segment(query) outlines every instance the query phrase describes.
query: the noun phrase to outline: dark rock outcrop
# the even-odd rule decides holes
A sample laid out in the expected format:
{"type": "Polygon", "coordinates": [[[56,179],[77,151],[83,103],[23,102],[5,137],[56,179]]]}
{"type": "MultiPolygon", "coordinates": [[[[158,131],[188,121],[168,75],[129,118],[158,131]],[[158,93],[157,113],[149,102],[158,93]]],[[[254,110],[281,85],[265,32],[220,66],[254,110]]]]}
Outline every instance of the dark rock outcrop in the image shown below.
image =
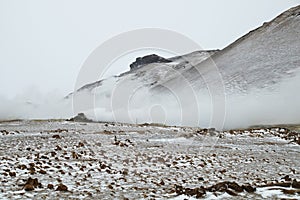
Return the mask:
{"type": "Polygon", "coordinates": [[[147,55],[143,57],[139,57],[135,59],[137,60],[131,64],[130,65],[130,70],[136,69],[143,65],[153,63],[165,63],[172,62],[172,61],[165,58],[159,56],[155,54],[150,54],[152,55],[147,55]]]}
{"type": "Polygon", "coordinates": [[[250,184],[247,184],[242,186],[245,191],[249,193],[252,193],[256,191],[256,188],[251,186],[250,184]]]}
{"type": "Polygon", "coordinates": [[[249,193],[252,193],[256,191],[256,188],[249,185],[250,184],[242,185],[242,186],[235,182],[223,181],[225,182],[220,182],[213,185],[209,187],[206,187],[206,188],[202,186],[198,188],[192,188],[184,187],[180,185],[175,185],[174,192],[175,192],[179,195],[184,194],[188,196],[194,196],[197,198],[202,198],[205,196],[206,192],[211,192],[215,193],[218,192],[225,193],[225,192],[232,196],[238,196],[238,194],[245,191],[249,193]]]}
{"type": "Polygon", "coordinates": [[[93,120],[87,118],[84,113],[78,113],[78,115],[72,118],[67,120],[67,121],[80,122],[93,122],[93,120]]]}

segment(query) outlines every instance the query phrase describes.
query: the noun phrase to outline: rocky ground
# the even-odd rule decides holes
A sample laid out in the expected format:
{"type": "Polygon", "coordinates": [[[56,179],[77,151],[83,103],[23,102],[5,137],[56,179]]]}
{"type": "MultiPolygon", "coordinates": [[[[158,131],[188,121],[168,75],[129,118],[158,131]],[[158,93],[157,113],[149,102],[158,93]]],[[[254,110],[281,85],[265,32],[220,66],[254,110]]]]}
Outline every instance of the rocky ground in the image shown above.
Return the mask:
{"type": "Polygon", "coordinates": [[[195,199],[199,198],[210,199],[300,199],[300,146],[299,133],[285,128],[257,128],[246,130],[236,130],[220,132],[213,130],[183,127],[167,127],[160,125],[130,125],[126,124],[53,121],[12,121],[0,123],[0,199],[195,199]]]}

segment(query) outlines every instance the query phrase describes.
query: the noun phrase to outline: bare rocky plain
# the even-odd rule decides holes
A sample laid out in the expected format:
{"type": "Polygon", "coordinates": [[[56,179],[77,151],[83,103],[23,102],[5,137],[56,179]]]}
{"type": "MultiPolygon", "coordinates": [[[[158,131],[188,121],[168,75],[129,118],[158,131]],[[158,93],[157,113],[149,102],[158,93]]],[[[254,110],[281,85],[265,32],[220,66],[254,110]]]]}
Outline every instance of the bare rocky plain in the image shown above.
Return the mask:
{"type": "Polygon", "coordinates": [[[205,129],[186,127],[172,127],[155,124],[132,125],[128,124],[109,123],[73,122],[60,120],[20,121],[0,122],[0,199],[170,199],[300,199],[300,150],[299,127],[257,127],[245,130],[216,131],[212,129],[205,129]]]}

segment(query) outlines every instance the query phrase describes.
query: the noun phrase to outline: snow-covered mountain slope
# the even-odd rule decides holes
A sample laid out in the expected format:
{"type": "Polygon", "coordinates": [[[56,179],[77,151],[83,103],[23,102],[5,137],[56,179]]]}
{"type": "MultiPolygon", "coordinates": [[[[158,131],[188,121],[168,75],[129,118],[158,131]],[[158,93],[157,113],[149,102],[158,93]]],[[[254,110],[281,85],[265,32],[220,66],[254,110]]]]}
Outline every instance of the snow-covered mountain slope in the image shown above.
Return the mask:
{"type": "MultiPolygon", "coordinates": [[[[169,62],[161,63],[163,62],[152,62],[145,64],[141,64],[137,67],[133,69],[118,76],[114,76],[106,79],[87,84],[77,90],[77,92],[93,92],[98,89],[100,93],[99,89],[105,91],[110,90],[119,82],[126,83],[134,85],[135,83],[139,87],[153,87],[158,85],[166,80],[169,80],[176,77],[180,73],[191,68],[205,60],[219,50],[211,50],[209,51],[198,51],[190,53],[185,55],[168,58],[169,62]]],[[[71,97],[73,93],[70,93],[66,98],[71,97]]],[[[165,58],[159,57],[163,59],[165,58]]]]}
{"type": "MultiPolygon", "coordinates": [[[[272,86],[284,78],[294,76],[296,71],[300,68],[300,5],[283,13],[273,20],[250,32],[233,43],[221,51],[214,54],[211,58],[213,62],[209,59],[199,64],[194,68],[187,70],[183,73],[184,77],[192,84],[200,88],[204,87],[201,76],[208,76],[206,84],[210,84],[216,78],[216,74],[212,74],[212,64],[214,64],[218,69],[226,87],[226,93],[247,92],[252,89],[259,89],[272,86]]],[[[169,86],[181,82],[182,77],[177,77],[173,80],[167,80],[169,86]]]]}
{"type": "Polygon", "coordinates": [[[227,112],[225,122],[230,126],[243,116],[248,115],[242,118],[247,122],[236,126],[252,125],[260,123],[292,123],[300,117],[296,108],[300,108],[300,99],[298,94],[300,82],[300,5],[281,14],[273,20],[250,32],[221,51],[198,51],[186,55],[166,59],[158,56],[152,55],[137,59],[131,70],[123,74],[83,86],[76,92],[76,96],[85,95],[95,96],[95,104],[80,111],[100,109],[98,120],[113,120],[129,122],[156,122],[182,125],[221,126],[213,123],[211,118],[218,115],[211,110],[218,109],[221,119],[226,106],[227,112]],[[156,105],[161,105],[160,117],[154,118],[151,108],[156,105]],[[290,109],[283,103],[288,103],[282,97],[292,100],[288,104],[293,105],[290,109]],[[255,98],[260,93],[268,94],[268,100],[263,97],[255,98]],[[219,105],[216,100],[209,99],[215,95],[221,99],[219,105]],[[271,112],[271,116],[267,115],[262,115],[263,112],[271,112]],[[289,115],[283,115],[286,110],[289,115]],[[275,92],[269,94],[270,90],[275,92]],[[108,112],[109,116],[104,117],[108,112]],[[244,95],[247,99],[242,99],[244,95]]]}

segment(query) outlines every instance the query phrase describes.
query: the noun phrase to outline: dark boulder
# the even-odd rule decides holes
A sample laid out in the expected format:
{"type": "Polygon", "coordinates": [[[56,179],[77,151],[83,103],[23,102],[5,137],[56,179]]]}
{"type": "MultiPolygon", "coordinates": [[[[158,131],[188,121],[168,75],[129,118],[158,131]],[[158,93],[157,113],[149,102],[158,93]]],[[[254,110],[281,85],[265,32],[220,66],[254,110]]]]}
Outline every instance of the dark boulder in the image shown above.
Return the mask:
{"type": "Polygon", "coordinates": [[[9,174],[11,177],[15,177],[16,176],[16,172],[9,172],[9,174]]]}
{"type": "Polygon", "coordinates": [[[27,191],[33,191],[34,190],[34,186],[29,184],[28,184],[24,186],[24,190],[27,191]]]}
{"type": "Polygon", "coordinates": [[[241,186],[235,182],[229,182],[227,183],[228,187],[229,188],[237,192],[243,192],[243,190],[242,186],[241,186]]]}
{"type": "Polygon", "coordinates": [[[298,181],[294,179],[292,183],[292,187],[298,189],[300,189],[300,181],[298,181]]]}
{"type": "Polygon", "coordinates": [[[42,188],[42,187],[41,183],[39,183],[37,178],[34,178],[34,179],[30,177],[29,177],[25,184],[23,188],[25,191],[31,191],[38,187],[41,188],[42,188]]]}
{"type": "Polygon", "coordinates": [[[249,193],[252,193],[256,191],[256,188],[255,188],[248,184],[242,186],[245,191],[249,193]]]}
{"type": "Polygon", "coordinates": [[[219,191],[220,192],[225,192],[228,187],[227,188],[227,183],[225,182],[221,182],[219,183],[218,183],[208,188],[209,191],[211,192],[215,192],[219,191]]]}
{"type": "Polygon", "coordinates": [[[47,187],[49,189],[54,189],[54,188],[53,184],[48,184],[47,187]]]}
{"type": "Polygon", "coordinates": [[[61,139],[60,135],[53,135],[52,138],[59,139],[61,139]]]}
{"type": "Polygon", "coordinates": [[[56,189],[56,191],[68,191],[68,187],[63,184],[59,184],[56,189]]]}

